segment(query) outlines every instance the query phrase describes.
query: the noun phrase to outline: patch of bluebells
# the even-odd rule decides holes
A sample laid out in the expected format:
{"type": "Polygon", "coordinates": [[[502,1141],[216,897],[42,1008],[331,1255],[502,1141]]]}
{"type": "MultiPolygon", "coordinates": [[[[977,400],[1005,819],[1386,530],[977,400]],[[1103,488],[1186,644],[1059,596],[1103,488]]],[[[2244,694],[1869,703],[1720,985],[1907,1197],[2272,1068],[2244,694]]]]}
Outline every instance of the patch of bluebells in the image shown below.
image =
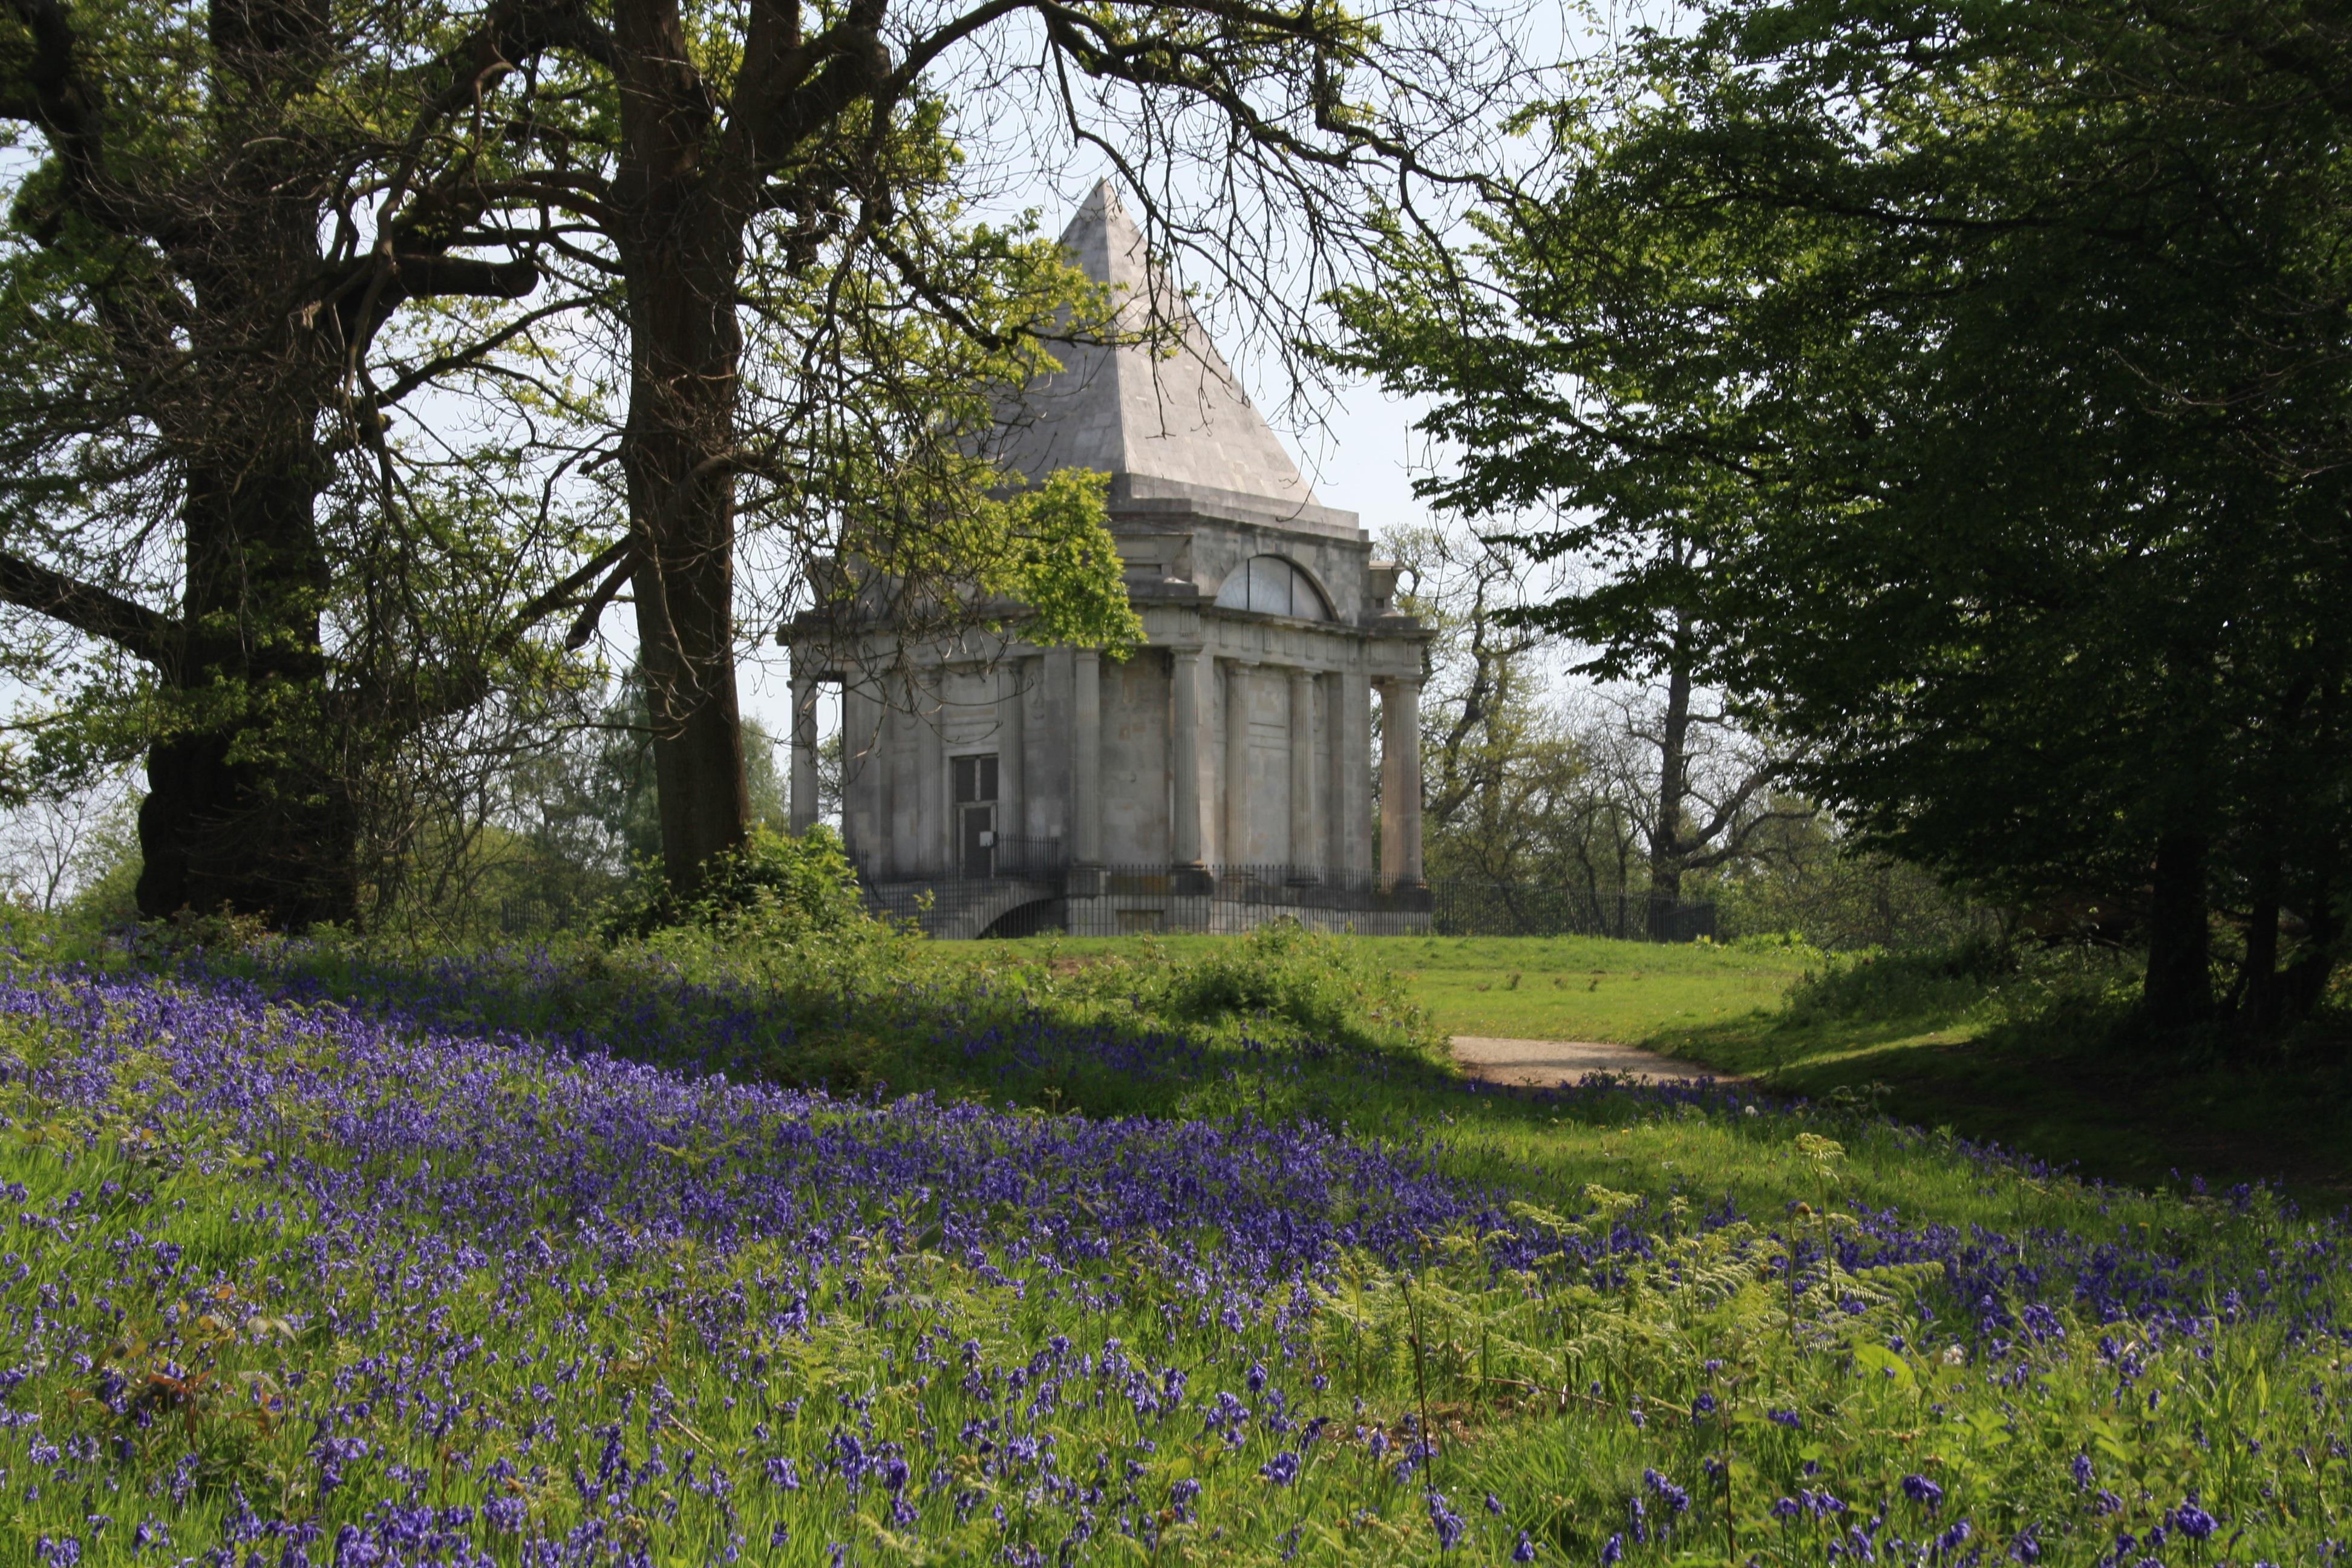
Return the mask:
{"type": "MultiPolygon", "coordinates": [[[[1290,1489],[1329,1417],[1295,1409],[1300,1333],[1319,1273],[1349,1248],[1406,1262],[1438,1235],[1507,1224],[1493,1195],[1440,1175],[1429,1152],[1264,1122],[1044,1118],[915,1096],[886,1103],[733,1081],[523,1038],[458,1034],[393,1014],[289,1001],[250,982],[82,976],[0,984],[0,1010],[58,1043],[35,1064],[0,1054],[0,1078],[168,1168],[190,1167],[233,1196],[239,1252],[328,1286],[312,1321],[272,1320],[268,1277],[220,1278],[177,1244],[133,1231],[114,1251],[106,1298],[168,1327],[205,1320],[239,1342],[316,1333],[359,1348],[350,1357],[253,1385],[257,1430],[306,1430],[309,1491],[339,1520],[325,1540],[293,1540],[311,1524],[236,1508],[141,1524],[138,1539],[205,1550],[297,1563],[487,1563],[490,1544],[546,1564],[637,1562],[635,1537],[696,1504],[730,1521],[746,1488],[777,1499],[827,1491],[908,1532],[939,1514],[1045,1533],[1007,1552],[1063,1559],[1097,1533],[1150,1542],[1167,1526],[1131,1454],[1185,1438],[1181,1417],[1263,1453],[1263,1480],[1290,1489]],[[1063,1334],[1000,1363],[975,1340],[923,1333],[908,1373],[954,1385],[979,1414],[958,1434],[878,1430],[871,1401],[848,1395],[825,1418],[775,1401],[766,1370],[824,1328],[913,1310],[861,1295],[866,1267],[921,1250],[955,1262],[991,1289],[1108,1315],[1144,1282],[1164,1322],[1208,1333],[1273,1331],[1244,1377],[1252,1396],[1187,1394],[1194,1374],[1109,1340],[1085,1352],[1063,1334]],[[646,1279],[686,1359],[761,1408],[760,1444],[716,1451],[698,1436],[694,1397],[672,1393],[643,1345],[609,1341],[637,1286],[646,1279]],[[1064,1405],[1129,1410],[1133,1449],[1064,1454],[1050,1419],[1064,1405]],[[404,1466],[414,1443],[470,1474],[473,1454],[498,1449],[478,1503],[440,1507],[435,1470],[404,1466]],[[518,1330],[494,1351],[453,1316],[468,1300],[518,1330]],[[733,1258],[760,1248],[750,1279],[675,1260],[733,1258]],[[570,1523],[551,1531],[530,1498],[562,1494],[570,1523]],[[1012,1514],[971,1482],[1029,1495],[1012,1514]]],[[[12,1361],[89,1369],[114,1334],[110,1308],[75,1298],[12,1317],[12,1361]]],[[[36,1409],[7,1410],[33,1424],[26,1453],[85,1485],[102,1455],[47,1441],[36,1409]]],[[[67,1244],[92,1222],[81,1192],[26,1211],[25,1224],[67,1244]]],[[[209,1510],[218,1491],[183,1464],[165,1489],[173,1506],[209,1510]]],[[[1180,1479],[1161,1505],[1180,1523],[1200,1508],[1200,1483],[1180,1479]]],[[[1450,1548],[1468,1525],[1433,1493],[1429,1521],[1450,1548]]],[[[51,1532],[46,1560],[79,1563],[86,1536],[51,1532]]],[[[155,1363],[180,1387],[188,1368],[155,1363]]]]}
{"type": "MultiPolygon", "coordinates": [[[[1498,1274],[1562,1252],[1601,1281],[1665,1234],[1632,1211],[1604,1237],[1562,1237],[1508,1218],[1496,1194],[1444,1175],[1441,1150],[1366,1142],[1311,1125],[1035,1116],[929,1099],[850,1100],[651,1066],[592,1039],[468,1033],[452,1004],[355,1010],[244,980],[72,976],[0,984],[0,1012],[47,1029],[57,1047],[34,1066],[0,1056],[0,1073],[62,1112],[110,1124],[156,1152],[218,1173],[244,1194],[233,1223],[278,1241],[310,1275],[341,1282],[322,1321],[283,1326],[375,1347],[312,1384],[254,1396],[269,1422],[309,1424],[310,1486],[346,1518],[322,1541],[239,1502],[215,1523],[149,1517],[131,1532],[134,1548],[205,1549],[193,1528],[278,1562],[474,1562],[491,1542],[550,1564],[633,1561],[627,1521],[689,1495],[730,1519],[737,1488],[832,1489],[902,1530],[988,1516],[989,1488],[1019,1488],[1057,1522],[1021,1552],[1066,1560],[1106,1533],[1150,1548],[1169,1524],[1196,1522],[1202,1486],[1185,1478],[1151,1500],[1140,1455],[1211,1434],[1275,1489],[1297,1488],[1323,1417],[1299,1412],[1296,1346],[1332,1261],[1351,1247],[1409,1265],[1434,1236],[1477,1231],[1498,1274]],[[871,1405],[847,1394],[814,1426],[796,1397],[769,1418],[823,1439],[798,1451],[708,1452],[644,1348],[596,1343],[614,1277],[669,1273],[663,1319],[756,1400],[769,1357],[879,1307],[837,1289],[845,1265],[928,1249],[999,1289],[1111,1311],[1147,1277],[1160,1310],[1211,1333],[1270,1322],[1281,1350],[1250,1356],[1239,1396],[1207,1381],[1234,1370],[1157,1363],[1113,1340],[1085,1352],[1063,1337],[1000,1363],[975,1342],[923,1335],[903,1373],[948,1381],[987,1410],[956,1433],[878,1433],[871,1405]],[[481,1300],[508,1321],[551,1305],[574,1344],[533,1344],[524,1407],[489,1410],[467,1384],[487,1347],[447,1322],[459,1299],[481,1300]],[[449,1452],[493,1428],[520,1448],[478,1506],[441,1507],[383,1443],[348,1429],[373,1420],[449,1452]],[[1063,1455],[1045,1424],[1060,1405],[1126,1408],[1139,1434],[1133,1452],[1063,1455]],[[758,1289],[700,1283],[677,1259],[743,1256],[759,1247],[758,1289]],[[548,1533],[525,1500],[551,1488],[571,1496],[580,1522],[548,1533]],[[625,1391],[593,1426],[555,1420],[606,1382],[625,1391]]],[[[1861,1206],[1837,1244],[1846,1268],[1934,1261],[1979,1337],[2043,1345],[2064,1337],[2051,1301],[2192,1335],[2205,1326],[2188,1303],[2217,1282],[2132,1242],[1918,1226],[1861,1206]]],[[[266,1321],[258,1303],[163,1239],[116,1259],[121,1305],[178,1324],[208,1310],[241,1329],[266,1321]]],[[[1952,1563],[1982,1554],[1966,1518],[1909,1544],[1823,1490],[1802,1489],[1770,1511],[1835,1535],[1829,1560],[1871,1562],[1900,1546],[1952,1563]]],[[[1603,1563],[1668,1541],[1693,1509],[1691,1493],[1653,1468],[1600,1552],[1603,1563]]],[[[43,1310],[12,1319],[12,1362],[89,1366],[113,1325],[43,1310]]],[[[1391,1479],[1417,1486],[1439,1552],[1456,1551],[1472,1527],[1435,1487],[1432,1443],[1412,1439],[1391,1479]]],[[[34,1428],[26,1452],[62,1486],[110,1462],[96,1447],[68,1454],[10,1403],[22,1372],[0,1373],[0,1417],[34,1428]]],[[[20,1224],[66,1244],[91,1222],[83,1193],[24,1209],[20,1224]]],[[[2240,1315],[2276,1311],[2288,1299],[2285,1271],[2226,1286],[2240,1315]]],[[[2155,1528],[2201,1545],[2219,1527],[2193,1493],[2155,1528]]],[[[2142,1374],[2144,1352],[2118,1342],[2096,1352],[2126,1390],[2142,1374]]],[[[79,1563],[92,1535],[50,1532],[42,1560],[79,1563]]],[[[1913,1474],[1900,1490],[1925,1516],[1940,1512],[1942,1488],[1913,1474]]],[[[191,1471],[163,1489],[173,1507],[205,1499],[191,1471]]],[[[1707,1102],[1705,1090],[1664,1089],[1660,1106],[1707,1102]]],[[[2032,1528],[2011,1542],[2014,1561],[2039,1560],[2032,1528]]],[[[1717,1394],[1702,1391],[1689,1408],[1694,1422],[1716,1416],[1717,1394]]],[[[655,1036],[692,1008],[650,1008],[655,1036]]],[[[1509,1557],[1532,1562],[1537,1543],[1519,1531],[1509,1557]]],[[[1801,1431],[1799,1410],[1772,1408],[1769,1422],[1801,1431]]],[[[120,1379],[108,1408],[136,1416],[120,1379]]],[[[1388,1438],[1359,1434],[1377,1467],[1388,1438]]],[[[1698,1224],[1737,1221],[1727,1203],[1698,1224]]]]}

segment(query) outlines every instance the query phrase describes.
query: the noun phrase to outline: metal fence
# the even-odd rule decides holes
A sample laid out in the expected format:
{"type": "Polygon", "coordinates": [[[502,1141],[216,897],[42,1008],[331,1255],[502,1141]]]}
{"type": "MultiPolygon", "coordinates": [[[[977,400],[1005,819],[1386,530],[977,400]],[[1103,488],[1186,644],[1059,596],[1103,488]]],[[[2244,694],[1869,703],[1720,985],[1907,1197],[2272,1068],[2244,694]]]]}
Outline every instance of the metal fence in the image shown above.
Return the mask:
{"type": "MultiPolygon", "coordinates": [[[[869,909],[913,922],[930,935],[946,938],[1017,937],[1055,932],[1088,936],[1166,932],[1239,932],[1286,917],[1320,929],[1383,935],[1507,936],[1588,935],[1683,942],[1717,934],[1715,903],[1654,899],[1640,891],[1597,892],[1552,885],[1436,878],[1423,889],[1383,890],[1368,876],[1303,880],[1281,866],[1227,868],[1186,876],[1162,865],[1072,868],[1038,856],[1027,865],[1013,863],[988,877],[877,877],[861,870],[860,880],[869,909]]],[[[500,900],[484,911],[500,935],[536,936],[583,922],[584,907],[537,899],[500,900]]]]}
{"type": "Polygon", "coordinates": [[[1320,929],[1384,935],[1588,935],[1680,942],[1714,933],[1713,904],[1658,900],[1639,892],[1597,896],[1566,888],[1441,879],[1425,887],[1384,889],[1370,876],[1308,878],[1279,866],[1222,867],[1189,873],[1152,865],[1005,870],[988,877],[861,876],[870,908],[944,939],[1007,938],[1057,932],[1079,936],[1111,936],[1156,932],[1240,932],[1285,918],[1320,929]]]}
{"type": "Polygon", "coordinates": [[[1654,897],[1643,890],[1599,891],[1549,884],[1486,882],[1465,879],[1433,879],[1432,931],[1439,934],[1460,936],[1522,936],[1589,935],[1682,943],[1717,934],[1717,906],[1712,902],[1654,897]]]}

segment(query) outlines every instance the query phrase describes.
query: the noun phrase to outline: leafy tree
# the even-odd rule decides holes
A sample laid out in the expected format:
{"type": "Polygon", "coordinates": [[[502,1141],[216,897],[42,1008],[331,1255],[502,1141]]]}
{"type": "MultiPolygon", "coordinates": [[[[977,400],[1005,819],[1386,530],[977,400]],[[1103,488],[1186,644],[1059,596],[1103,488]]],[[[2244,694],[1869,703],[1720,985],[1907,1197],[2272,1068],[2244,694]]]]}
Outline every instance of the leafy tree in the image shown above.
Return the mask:
{"type": "MultiPolygon", "coordinates": [[[[1811,809],[1776,802],[1769,789],[1780,762],[1696,678],[1706,634],[1682,602],[1643,612],[1631,605],[1638,591],[1620,578],[1577,589],[1561,581],[1530,591],[1527,556],[1555,560],[1570,547],[1559,541],[1474,537],[1432,527],[1391,535],[1389,550],[1412,574],[1412,607],[1433,629],[1423,747],[1432,865],[1501,881],[1526,879],[1580,885],[1592,896],[1640,887],[1650,895],[1662,937],[1689,879],[1740,863],[1757,832],[1785,815],[1811,816],[1811,809]],[[1576,713],[1546,695],[1545,665],[1602,679],[1576,713]]],[[[1454,506],[1463,500],[1442,484],[1429,489],[1454,506]]]]}
{"type": "Polygon", "coordinates": [[[987,131],[1016,103],[1109,154],[1163,240],[1180,232],[1265,300],[1286,267],[1265,220],[1284,207],[1300,213],[1319,254],[1343,231],[1365,166],[1407,170],[1465,113],[1456,65],[1473,55],[1418,2],[1399,12],[1395,39],[1343,8],[1193,3],[1070,9],[1053,0],[990,0],[967,7],[760,0],[729,10],[673,0],[615,0],[607,11],[557,0],[515,33],[520,69],[485,85],[540,161],[509,196],[555,207],[585,230],[574,257],[584,284],[603,283],[626,364],[626,415],[613,449],[625,479],[629,523],[581,626],[629,586],[646,682],[667,872],[688,893],[705,859],[740,845],[747,816],[734,679],[739,557],[747,533],[764,537],[771,580],[747,585],[770,615],[811,609],[852,622],[887,614],[907,637],[1019,614],[1029,638],[1116,645],[1137,635],[1106,532],[1101,481],[1073,474],[1012,494],[987,448],[1003,395],[1051,365],[1048,341],[1104,331],[1115,309],[1027,226],[994,229],[962,217],[974,177],[957,132],[987,131]],[[1188,170],[1214,170],[1207,207],[1189,212],[1166,183],[1188,170]]]}
{"type": "Polygon", "coordinates": [[[625,591],[635,603],[669,874],[684,889],[709,854],[740,843],[750,811],[733,689],[740,510],[779,545],[750,597],[769,616],[810,605],[854,619],[887,608],[919,630],[1024,615],[1029,636],[1113,644],[1133,634],[1096,480],[1075,473],[1014,494],[985,449],[998,396],[1049,363],[1048,341],[1098,325],[1107,305],[1032,228],[971,222],[973,174],[949,122],[996,123],[1016,82],[1115,161],[1159,225],[1271,279],[1287,264],[1259,217],[1288,204],[1326,251],[1364,166],[1418,168],[1392,108],[1417,104],[1431,136],[1463,124],[1470,98],[1402,64],[1468,58],[1430,13],[1405,10],[1397,43],[1342,10],[985,3],[964,10],[758,0],[737,10],[661,0],[497,0],[478,9],[243,0],[177,10],[123,0],[20,0],[0,20],[0,110],[33,143],[4,241],[0,600],[19,608],[9,655],[55,699],[29,719],[34,763],[58,777],[146,749],[142,909],[230,906],[288,925],[358,917],[369,866],[397,871],[427,840],[460,844],[478,760],[513,744],[531,716],[486,700],[580,683],[575,652],[625,591]],[[386,776],[404,747],[434,734],[468,764],[447,779],[386,776]],[[1233,222],[1202,224],[1162,180],[1210,165],[1233,222]],[[604,416],[608,369],[626,411],[604,416]]]}
{"type": "Polygon", "coordinates": [[[1799,751],[1793,782],[1855,823],[1863,838],[2003,899],[2127,914],[2147,935],[2146,1010],[2164,1025],[2200,1020],[2228,999],[2260,1034],[2315,1005],[2340,945],[2352,832],[2345,722],[2352,679],[2342,605],[2352,599],[2345,136],[2352,35],[2332,6],[2286,0],[2030,0],[2015,5],[1706,0],[1643,32],[1541,121],[1561,157],[1551,184],[1488,213],[1475,287],[1422,244],[1398,242],[1391,283],[1351,302],[1364,358],[1438,403],[1429,426],[1466,452],[1457,493],[1493,506],[1543,505],[1562,521],[1528,528],[1531,548],[1598,548],[1633,612],[1687,611],[1719,635],[1700,663],[1799,751]],[[2217,1000],[2209,931],[2218,906],[2246,931],[2239,978],[2217,1000]],[[1690,541],[1661,572],[1654,540],[1690,541]]]}
{"type": "Polygon", "coordinates": [[[1439,527],[1418,527],[1391,531],[1381,541],[1410,583],[1402,603],[1430,628],[1423,728],[1425,852],[1429,875],[1504,884],[1538,883],[1577,887],[1593,899],[1625,891],[1639,857],[1629,816],[1592,759],[1589,741],[1554,700],[1545,677],[1559,651],[1554,638],[1542,630],[1503,621],[1524,596],[1524,566],[1483,542],[1439,527]]]}
{"type": "MultiPolygon", "coordinates": [[[[524,634],[577,592],[559,564],[571,542],[558,510],[519,535],[480,463],[521,484],[514,443],[493,437],[460,455],[435,421],[394,422],[403,404],[479,388],[485,374],[529,373],[532,325],[564,301],[517,306],[540,289],[537,219],[509,226],[486,187],[503,154],[469,115],[472,78],[518,15],[509,5],[468,19],[432,6],[252,0],[173,8],[109,0],[15,0],[0,16],[0,114],[21,138],[0,260],[0,600],[8,605],[7,668],[50,700],[32,712],[16,785],[70,777],[143,750],[149,787],[140,812],[142,911],[230,909],[292,925],[359,914],[368,769],[451,713],[549,673],[524,634]]],[[[539,384],[535,418],[563,424],[563,389],[539,384]]]]}

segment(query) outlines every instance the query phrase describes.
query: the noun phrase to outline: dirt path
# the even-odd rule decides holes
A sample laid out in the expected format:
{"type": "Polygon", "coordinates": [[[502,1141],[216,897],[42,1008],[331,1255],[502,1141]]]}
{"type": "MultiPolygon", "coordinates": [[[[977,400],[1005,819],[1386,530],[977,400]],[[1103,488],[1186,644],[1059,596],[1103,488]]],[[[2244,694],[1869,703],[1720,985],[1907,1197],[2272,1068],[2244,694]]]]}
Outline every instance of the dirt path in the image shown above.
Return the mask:
{"type": "Polygon", "coordinates": [[[1601,1072],[1620,1074],[1648,1082],[1685,1081],[1711,1075],[1725,1082],[1736,1080],[1637,1047],[1603,1043],[1458,1036],[1451,1038],[1456,1058],[1468,1073],[1493,1082],[1549,1087],[1574,1083],[1587,1074],[1601,1072]]]}

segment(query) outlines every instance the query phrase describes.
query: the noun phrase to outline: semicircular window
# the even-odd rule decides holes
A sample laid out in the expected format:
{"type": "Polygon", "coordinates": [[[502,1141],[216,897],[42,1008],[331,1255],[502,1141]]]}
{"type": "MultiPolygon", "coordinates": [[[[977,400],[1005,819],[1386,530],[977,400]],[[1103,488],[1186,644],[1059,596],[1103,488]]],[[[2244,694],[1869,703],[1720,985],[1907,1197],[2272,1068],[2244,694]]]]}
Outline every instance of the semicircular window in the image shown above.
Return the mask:
{"type": "Polygon", "coordinates": [[[1328,619],[1330,613],[1315,584],[1285,556],[1264,554],[1254,557],[1227,576],[1214,602],[1221,607],[1316,620],[1328,619]]]}

